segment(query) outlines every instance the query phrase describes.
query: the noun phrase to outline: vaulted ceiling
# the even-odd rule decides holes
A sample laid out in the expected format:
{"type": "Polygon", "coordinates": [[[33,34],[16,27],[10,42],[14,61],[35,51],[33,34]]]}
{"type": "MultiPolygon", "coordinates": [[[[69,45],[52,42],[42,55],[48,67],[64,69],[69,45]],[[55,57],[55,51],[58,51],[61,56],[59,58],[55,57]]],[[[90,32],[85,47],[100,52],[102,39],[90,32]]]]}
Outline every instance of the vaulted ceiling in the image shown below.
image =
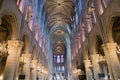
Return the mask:
{"type": "Polygon", "coordinates": [[[55,54],[60,54],[64,52],[65,52],[66,48],[66,38],[69,37],[72,26],[71,28],[72,21],[72,17],[74,12],[74,4],[72,0],[47,0],[44,5],[44,9],[46,18],[46,23],[47,27],[49,30],[50,35],[51,39],[52,47],[54,55],[55,54]]]}

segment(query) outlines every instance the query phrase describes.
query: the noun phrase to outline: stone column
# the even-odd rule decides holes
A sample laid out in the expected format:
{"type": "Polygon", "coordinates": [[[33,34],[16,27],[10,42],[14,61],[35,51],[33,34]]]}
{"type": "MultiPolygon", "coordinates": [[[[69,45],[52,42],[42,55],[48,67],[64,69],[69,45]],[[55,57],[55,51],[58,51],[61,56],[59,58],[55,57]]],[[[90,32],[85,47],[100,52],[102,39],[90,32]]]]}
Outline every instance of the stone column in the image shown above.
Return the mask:
{"type": "Polygon", "coordinates": [[[41,72],[42,71],[38,70],[38,76],[39,80],[41,80],[41,72]]]}
{"type": "Polygon", "coordinates": [[[9,40],[8,43],[8,52],[9,56],[7,57],[6,66],[5,67],[3,80],[13,80],[14,78],[15,68],[17,64],[16,61],[19,56],[18,55],[20,54],[21,50],[22,42],[17,40],[9,40]]]}
{"type": "Polygon", "coordinates": [[[37,71],[38,75],[39,80],[42,80],[41,77],[42,79],[41,74],[41,65],[40,63],[37,65],[38,69],[38,73],[37,71]]]}
{"type": "Polygon", "coordinates": [[[41,80],[43,80],[43,73],[41,71],[41,80]]]}
{"type": "Polygon", "coordinates": [[[42,80],[44,80],[44,73],[42,73],[42,80]]]}
{"type": "Polygon", "coordinates": [[[111,79],[113,80],[117,80],[118,78],[119,75],[120,77],[120,64],[116,53],[117,47],[116,49],[117,45],[116,43],[106,43],[102,45],[103,49],[105,54],[106,60],[110,74],[111,79]]]}
{"type": "Polygon", "coordinates": [[[98,74],[100,73],[100,68],[98,63],[99,55],[97,54],[93,54],[92,56],[91,54],[92,63],[93,67],[94,77],[96,80],[99,80],[98,74]]]}
{"type": "Polygon", "coordinates": [[[44,76],[44,80],[46,80],[46,76],[44,76]]]}
{"type": "Polygon", "coordinates": [[[71,57],[72,59],[71,54],[70,41],[70,39],[67,39],[67,44],[66,42],[67,48],[67,60],[66,58],[67,62],[67,66],[68,76],[69,80],[73,80],[72,75],[72,62],[71,57]]]}
{"type": "Polygon", "coordinates": [[[84,60],[85,69],[86,73],[86,76],[87,80],[91,80],[92,78],[92,72],[90,68],[91,64],[91,61],[89,60],[84,60]]]}
{"type": "Polygon", "coordinates": [[[26,54],[21,55],[24,57],[24,63],[25,63],[23,67],[23,73],[25,76],[25,80],[31,80],[29,79],[30,75],[30,66],[31,58],[31,54],[26,53],[26,54]]]}
{"type": "Polygon", "coordinates": [[[48,59],[48,64],[49,76],[48,80],[52,80],[53,75],[52,77],[53,71],[53,58],[50,56],[53,56],[52,52],[53,54],[52,49],[52,47],[50,41],[50,37],[48,35],[48,52],[49,50],[48,59]]]}
{"type": "Polygon", "coordinates": [[[19,73],[18,69],[19,71],[19,64],[21,52],[21,50],[23,46],[23,42],[21,42],[21,45],[18,52],[16,59],[16,63],[15,74],[14,80],[18,80],[19,76],[18,78],[19,74],[18,71],[19,73]]]}
{"type": "Polygon", "coordinates": [[[36,80],[37,76],[37,60],[32,60],[31,66],[32,68],[31,73],[31,77],[32,79],[30,80],[36,80]]]}

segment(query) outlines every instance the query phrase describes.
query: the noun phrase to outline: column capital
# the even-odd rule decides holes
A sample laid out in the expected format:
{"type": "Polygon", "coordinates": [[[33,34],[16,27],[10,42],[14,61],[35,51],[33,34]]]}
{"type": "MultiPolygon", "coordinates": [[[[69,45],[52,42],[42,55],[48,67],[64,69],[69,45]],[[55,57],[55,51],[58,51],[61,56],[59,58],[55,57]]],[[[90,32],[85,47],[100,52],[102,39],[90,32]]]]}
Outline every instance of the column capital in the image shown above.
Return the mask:
{"type": "Polygon", "coordinates": [[[25,62],[26,64],[28,60],[29,62],[31,58],[31,54],[27,54],[29,53],[25,54],[22,54],[21,61],[25,62]]]}
{"type": "Polygon", "coordinates": [[[99,55],[98,63],[100,64],[104,64],[106,61],[105,56],[99,55]]]}
{"type": "Polygon", "coordinates": [[[90,60],[84,60],[84,63],[90,63],[92,61],[90,60]]]}
{"type": "Polygon", "coordinates": [[[99,54],[92,54],[91,57],[91,59],[94,59],[99,60],[99,54]]]}
{"type": "Polygon", "coordinates": [[[8,48],[14,47],[18,47],[23,46],[23,42],[18,40],[8,40],[7,44],[8,42],[8,48]]]}
{"type": "Polygon", "coordinates": [[[32,68],[37,68],[37,62],[39,62],[35,59],[36,60],[32,60],[31,65],[32,68]]]}
{"type": "Polygon", "coordinates": [[[99,57],[99,54],[93,54],[92,53],[91,58],[98,57],[99,57]]]}
{"type": "Polygon", "coordinates": [[[41,64],[39,62],[37,65],[37,70],[40,71],[41,69],[41,64]]]}
{"type": "Polygon", "coordinates": [[[109,51],[113,50],[116,50],[117,49],[116,46],[117,48],[117,43],[106,43],[102,45],[102,48],[106,51],[107,50],[111,50],[109,51]]]}
{"type": "Polygon", "coordinates": [[[84,64],[85,64],[87,68],[92,68],[93,67],[91,63],[91,60],[84,60],[84,64]]]}

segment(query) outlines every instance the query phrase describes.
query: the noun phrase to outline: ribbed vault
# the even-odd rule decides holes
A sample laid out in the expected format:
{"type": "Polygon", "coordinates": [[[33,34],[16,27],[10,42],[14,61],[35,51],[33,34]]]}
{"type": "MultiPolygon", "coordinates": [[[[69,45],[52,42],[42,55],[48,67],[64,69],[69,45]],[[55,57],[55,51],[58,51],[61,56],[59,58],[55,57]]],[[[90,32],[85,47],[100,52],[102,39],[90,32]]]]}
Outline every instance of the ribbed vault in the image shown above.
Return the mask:
{"type": "MultiPolygon", "coordinates": [[[[67,47],[67,41],[70,36],[72,27],[71,25],[72,23],[72,19],[74,12],[74,4],[72,0],[46,0],[46,1],[43,8],[45,12],[44,11],[45,19],[46,22],[45,23],[46,26],[44,27],[47,27],[48,33],[48,34],[50,37],[50,44],[52,48],[52,51],[53,55],[64,55],[64,58],[66,58],[66,52],[67,54],[66,50],[67,52],[66,48],[67,50],[66,45],[67,47]]],[[[58,63],[57,65],[59,65],[58,63]]]]}
{"type": "Polygon", "coordinates": [[[63,36],[67,34],[67,35],[71,34],[69,33],[70,29],[70,27],[68,31],[68,26],[71,27],[71,24],[72,20],[71,22],[73,11],[74,13],[74,5],[72,1],[70,0],[47,0],[44,5],[45,15],[47,19],[46,21],[47,21],[46,23],[51,37],[51,41],[53,45],[53,49],[54,53],[56,53],[60,52],[65,51],[65,45],[66,45],[64,40],[65,40],[63,36]],[[68,25],[65,25],[66,24],[68,25]]]}
{"type": "Polygon", "coordinates": [[[74,5],[72,1],[70,0],[47,0],[45,3],[44,7],[45,13],[45,15],[47,19],[47,24],[46,22],[47,26],[52,27],[57,23],[62,24],[62,22],[64,22],[68,24],[70,27],[71,22],[71,18],[73,13],[74,7],[74,5]]]}

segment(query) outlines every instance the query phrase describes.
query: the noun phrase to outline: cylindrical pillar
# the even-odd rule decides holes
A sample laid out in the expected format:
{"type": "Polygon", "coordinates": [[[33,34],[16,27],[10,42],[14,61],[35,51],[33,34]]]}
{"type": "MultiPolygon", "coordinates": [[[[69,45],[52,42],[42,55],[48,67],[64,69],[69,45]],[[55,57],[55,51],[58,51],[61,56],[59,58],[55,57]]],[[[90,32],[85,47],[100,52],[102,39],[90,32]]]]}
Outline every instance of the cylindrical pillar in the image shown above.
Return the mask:
{"type": "Polygon", "coordinates": [[[117,80],[119,75],[120,75],[120,65],[117,55],[116,50],[117,52],[117,47],[116,49],[117,45],[116,43],[106,43],[102,45],[103,49],[105,53],[106,60],[110,74],[110,76],[112,79],[113,80],[117,80]]]}
{"type": "Polygon", "coordinates": [[[19,56],[16,55],[20,54],[22,46],[22,42],[17,40],[9,40],[8,43],[8,52],[9,56],[7,57],[6,66],[5,67],[3,80],[13,80],[14,78],[15,69],[16,65],[16,61],[19,56]]]}
{"type": "Polygon", "coordinates": [[[19,77],[17,76],[19,76],[18,71],[19,73],[18,69],[19,71],[19,64],[21,52],[21,50],[23,46],[23,42],[20,43],[22,44],[18,52],[16,59],[16,63],[15,74],[14,80],[18,80],[19,77]]]}
{"type": "Polygon", "coordinates": [[[90,68],[91,62],[90,60],[84,60],[85,69],[86,75],[86,79],[88,80],[92,80],[92,72],[90,68]]]}
{"type": "Polygon", "coordinates": [[[41,64],[39,64],[37,65],[38,69],[38,76],[39,80],[42,80],[41,77],[42,79],[41,75],[42,77],[41,73],[42,69],[41,71],[41,64]]]}
{"type": "Polygon", "coordinates": [[[31,80],[29,79],[30,75],[30,66],[31,58],[31,54],[25,53],[27,54],[23,54],[24,59],[24,63],[25,63],[23,67],[23,73],[25,76],[25,80],[31,80]]]}
{"type": "Polygon", "coordinates": [[[38,70],[38,76],[39,80],[41,80],[41,72],[42,71],[38,70]]]}
{"type": "Polygon", "coordinates": [[[93,54],[92,56],[91,54],[92,63],[93,67],[94,77],[96,80],[99,80],[98,74],[100,73],[100,68],[98,63],[99,55],[97,54],[93,54]]]}
{"type": "Polygon", "coordinates": [[[31,74],[31,80],[36,80],[37,76],[37,60],[32,60],[31,67],[32,67],[31,74]]]}

